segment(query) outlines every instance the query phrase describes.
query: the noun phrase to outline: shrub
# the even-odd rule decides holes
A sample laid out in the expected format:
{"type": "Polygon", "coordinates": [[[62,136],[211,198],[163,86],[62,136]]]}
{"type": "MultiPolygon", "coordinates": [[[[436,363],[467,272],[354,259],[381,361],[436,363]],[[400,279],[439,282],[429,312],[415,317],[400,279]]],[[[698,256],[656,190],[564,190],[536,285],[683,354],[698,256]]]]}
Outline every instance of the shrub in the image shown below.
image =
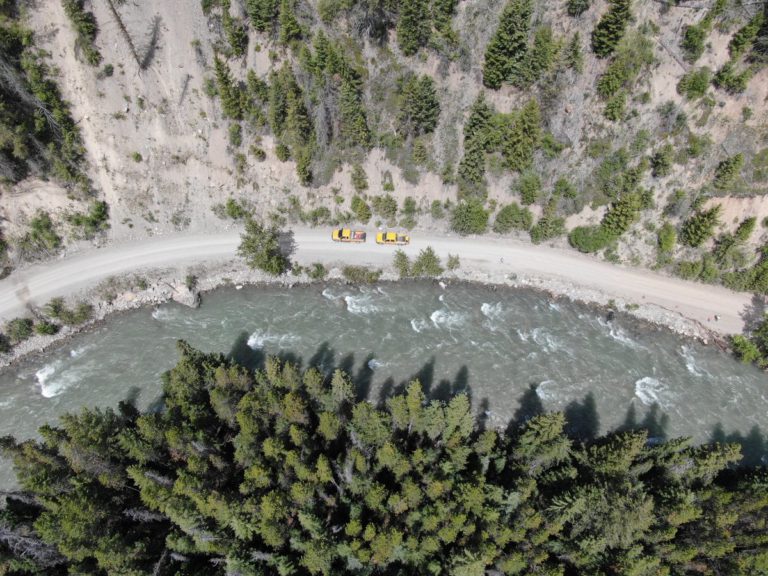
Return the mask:
{"type": "Polygon", "coordinates": [[[607,100],[604,110],[604,115],[606,119],[614,122],[618,122],[624,119],[626,107],[626,92],[622,89],[617,92],[607,100]]]}
{"type": "Polygon", "coordinates": [[[360,193],[368,189],[368,180],[366,172],[360,164],[356,164],[352,167],[351,176],[351,181],[354,188],[356,192],[360,193]]]}
{"type": "Polygon", "coordinates": [[[493,227],[493,231],[497,233],[504,234],[514,230],[518,230],[529,231],[533,223],[533,217],[529,209],[525,208],[521,208],[518,204],[513,202],[503,207],[496,216],[493,227]]]}
{"type": "Polygon", "coordinates": [[[603,226],[578,226],[569,233],[568,239],[571,246],[584,253],[595,253],[607,247],[616,237],[608,232],[603,226]]]}
{"type": "Polygon", "coordinates": [[[362,223],[368,223],[372,215],[370,207],[360,196],[353,196],[351,203],[351,210],[355,215],[356,219],[362,223]]]}
{"type": "Polygon", "coordinates": [[[72,225],[79,229],[77,236],[87,239],[91,239],[98,233],[109,229],[109,205],[104,201],[93,201],[91,204],[87,213],[75,213],[66,215],[66,220],[72,225]]]}
{"type": "Polygon", "coordinates": [[[716,205],[708,210],[696,212],[682,224],[680,239],[682,243],[692,247],[698,247],[711,237],[720,221],[721,205],[716,205]]]}
{"type": "Polygon", "coordinates": [[[589,9],[590,5],[590,0],[568,0],[567,5],[567,11],[569,15],[575,17],[580,15],[589,9]]]}
{"type": "Polygon", "coordinates": [[[719,163],[715,171],[714,186],[717,190],[725,190],[733,186],[744,164],[744,159],[743,154],[739,153],[731,157],[725,159],[719,163]]]}
{"type": "Polygon", "coordinates": [[[703,53],[705,48],[705,41],[708,33],[708,29],[700,23],[696,25],[690,25],[686,26],[681,43],[681,47],[684,52],[685,58],[688,62],[692,63],[699,59],[703,53]]]}
{"type": "Polygon", "coordinates": [[[745,91],[748,83],[752,76],[752,70],[748,68],[740,72],[736,68],[735,64],[731,61],[728,61],[718,70],[713,79],[713,84],[731,94],[738,94],[745,91]]]}
{"type": "Polygon", "coordinates": [[[686,73],[680,80],[677,85],[677,92],[690,100],[694,100],[702,97],[705,95],[711,81],[711,69],[704,67],[686,73]]]}
{"type": "Polygon", "coordinates": [[[33,320],[28,318],[17,318],[8,322],[5,327],[5,333],[12,344],[15,345],[29,338],[33,335],[33,320]]]}
{"type": "Polygon", "coordinates": [[[483,206],[483,203],[478,200],[470,199],[470,200],[459,202],[453,210],[451,227],[456,232],[463,235],[472,234],[482,234],[487,230],[489,213],[483,206]]]}
{"type": "Polygon", "coordinates": [[[520,195],[522,204],[525,205],[529,205],[535,203],[541,192],[541,181],[538,175],[532,172],[525,172],[519,177],[517,184],[517,190],[520,195]]]}
{"type": "Polygon", "coordinates": [[[307,273],[309,278],[316,281],[320,281],[325,279],[328,273],[328,271],[324,265],[319,262],[314,262],[310,267],[307,273]]]}
{"type": "Polygon", "coordinates": [[[556,216],[553,209],[547,209],[537,223],[531,228],[530,232],[532,243],[537,244],[561,236],[565,233],[565,220],[561,217],[556,216]]]}
{"type": "Polygon", "coordinates": [[[398,208],[396,200],[391,195],[387,194],[382,196],[376,196],[371,198],[371,202],[373,213],[383,218],[388,221],[393,221],[396,217],[398,208]]]}
{"type": "Polygon", "coordinates": [[[460,267],[460,259],[459,255],[453,255],[449,254],[446,266],[449,271],[454,271],[460,267]]]}
{"type": "Polygon", "coordinates": [[[755,363],[762,360],[762,355],[756,344],[746,337],[742,335],[732,335],[730,338],[730,342],[733,352],[738,359],[747,364],[755,363]]]}
{"type": "Polygon", "coordinates": [[[53,323],[46,320],[42,320],[35,324],[34,328],[36,333],[40,335],[52,335],[56,334],[59,330],[59,326],[53,323]]]}
{"type": "Polygon", "coordinates": [[[410,272],[411,268],[410,260],[403,250],[399,249],[395,251],[393,261],[393,265],[395,269],[398,273],[400,278],[405,278],[410,276],[410,272]]]}
{"type": "Polygon", "coordinates": [[[764,23],[765,17],[763,11],[758,11],[747,23],[734,34],[729,43],[728,47],[731,57],[735,59],[741,56],[748,47],[751,47],[759,32],[764,23]]]}
{"type": "Polygon", "coordinates": [[[91,319],[93,312],[93,307],[89,304],[85,302],[80,302],[73,308],[67,307],[63,299],[58,297],[50,300],[44,308],[45,314],[55,319],[59,320],[66,325],[72,326],[81,324],[91,319]]]}
{"type": "Polygon", "coordinates": [[[655,151],[651,158],[651,163],[652,175],[655,177],[662,177],[667,175],[670,173],[673,162],[674,152],[674,147],[668,143],[655,151]]]}
{"type": "Polygon", "coordinates": [[[102,57],[99,51],[94,44],[98,31],[98,26],[93,13],[84,9],[83,0],[61,0],[65,13],[73,25],[77,34],[76,45],[76,49],[80,50],[85,58],[86,62],[92,66],[97,66],[101,61],[102,57]]]}
{"type": "Polygon", "coordinates": [[[242,126],[238,123],[233,123],[229,125],[228,134],[229,142],[232,147],[237,148],[241,146],[242,142],[242,126]]]}
{"type": "Polygon", "coordinates": [[[431,247],[424,248],[426,249],[421,250],[418,256],[414,261],[411,267],[411,275],[418,277],[436,277],[441,275],[444,271],[440,259],[431,247]]]}
{"type": "Polygon", "coordinates": [[[285,162],[289,160],[291,156],[289,147],[283,143],[278,143],[275,149],[275,153],[278,160],[282,162],[285,162]]]}
{"type": "Polygon", "coordinates": [[[35,257],[41,254],[48,254],[55,253],[61,247],[62,241],[48,212],[42,211],[38,211],[35,217],[31,219],[28,226],[28,230],[18,241],[18,246],[21,252],[24,257],[35,257]]]}
{"type": "Polygon", "coordinates": [[[430,209],[430,213],[433,219],[439,220],[445,217],[445,211],[442,204],[439,200],[434,200],[431,204],[430,209]]]}
{"type": "Polygon", "coordinates": [[[143,161],[143,157],[142,154],[137,151],[134,151],[131,155],[132,160],[137,163],[141,163],[143,161]]]}
{"type": "Polygon", "coordinates": [[[347,282],[355,284],[371,284],[375,283],[380,279],[382,272],[381,270],[374,270],[361,266],[345,266],[342,270],[342,274],[347,282]]]}
{"type": "Polygon", "coordinates": [[[670,222],[665,222],[659,229],[657,233],[657,249],[660,256],[667,256],[671,254],[677,241],[677,233],[675,228],[670,222]]]}

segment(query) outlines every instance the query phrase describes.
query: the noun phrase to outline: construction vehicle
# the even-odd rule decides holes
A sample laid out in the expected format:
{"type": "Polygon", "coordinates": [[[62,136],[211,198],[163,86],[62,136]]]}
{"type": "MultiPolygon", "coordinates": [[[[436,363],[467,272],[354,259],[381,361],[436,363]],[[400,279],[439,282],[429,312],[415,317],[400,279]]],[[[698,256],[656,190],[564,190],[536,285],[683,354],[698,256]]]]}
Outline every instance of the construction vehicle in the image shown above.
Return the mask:
{"type": "Polygon", "coordinates": [[[386,231],[377,233],[376,240],[377,244],[407,245],[410,241],[410,236],[404,232],[397,232],[386,231]]]}
{"type": "Polygon", "coordinates": [[[332,240],[338,242],[345,242],[362,243],[366,241],[366,232],[359,230],[352,230],[348,228],[341,229],[334,229],[332,232],[332,240]]]}

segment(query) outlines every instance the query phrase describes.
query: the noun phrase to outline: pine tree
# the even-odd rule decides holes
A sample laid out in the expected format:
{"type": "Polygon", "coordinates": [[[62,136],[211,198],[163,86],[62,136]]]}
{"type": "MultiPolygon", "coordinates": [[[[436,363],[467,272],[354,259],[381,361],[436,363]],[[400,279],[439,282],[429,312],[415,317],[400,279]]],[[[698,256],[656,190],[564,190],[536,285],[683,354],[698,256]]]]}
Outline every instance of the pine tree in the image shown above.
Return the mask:
{"type": "Polygon", "coordinates": [[[216,55],[214,62],[214,68],[218,92],[221,99],[222,109],[225,115],[234,120],[238,120],[242,119],[243,109],[243,96],[242,92],[232,79],[228,65],[216,55]]]}
{"type": "Polygon", "coordinates": [[[302,30],[295,16],[293,0],[281,0],[278,20],[280,29],[279,38],[281,44],[286,45],[293,41],[302,38],[302,30]]]}
{"type": "Polygon", "coordinates": [[[262,32],[272,30],[278,15],[279,0],[246,0],[246,10],[255,29],[262,32]]]}
{"type": "Polygon", "coordinates": [[[625,29],[631,17],[631,0],[611,0],[611,6],[609,10],[601,19],[595,27],[592,33],[592,48],[594,53],[601,58],[605,58],[611,55],[614,51],[618,43],[624,35],[625,29]]]}
{"type": "Polygon", "coordinates": [[[500,17],[499,26],[486,49],[483,67],[483,83],[487,88],[499,89],[504,81],[513,81],[520,78],[528,49],[528,38],[532,8],[532,0],[510,0],[505,7],[500,17]]]}
{"type": "Polygon", "coordinates": [[[398,44],[404,55],[410,56],[416,53],[420,47],[425,46],[429,38],[430,32],[429,3],[427,0],[400,0],[400,10],[397,27],[397,38],[398,44]]]}
{"type": "Polygon", "coordinates": [[[358,147],[366,149],[370,147],[370,131],[368,127],[365,110],[362,100],[362,95],[354,82],[346,79],[342,79],[339,98],[340,130],[341,139],[345,147],[358,147]]]}
{"type": "Polygon", "coordinates": [[[398,116],[398,129],[401,133],[415,136],[433,132],[436,127],[440,113],[440,105],[433,79],[425,75],[421,77],[412,76],[405,80],[399,92],[401,100],[400,109],[398,116]]]}

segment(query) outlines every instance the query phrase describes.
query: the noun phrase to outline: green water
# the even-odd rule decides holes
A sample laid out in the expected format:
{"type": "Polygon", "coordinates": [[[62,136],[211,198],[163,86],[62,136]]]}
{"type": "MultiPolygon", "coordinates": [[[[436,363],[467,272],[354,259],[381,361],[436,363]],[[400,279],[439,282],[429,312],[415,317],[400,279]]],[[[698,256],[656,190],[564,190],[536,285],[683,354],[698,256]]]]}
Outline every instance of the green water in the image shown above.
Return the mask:
{"type": "MultiPolygon", "coordinates": [[[[541,408],[569,410],[578,432],[586,435],[644,421],[656,436],[690,435],[701,442],[718,435],[747,436],[753,447],[761,441],[758,429],[768,426],[768,380],[762,372],[734,361],[728,354],[620,316],[608,322],[604,311],[563,301],[554,301],[537,292],[462,285],[441,286],[431,283],[406,283],[357,288],[333,284],[287,289],[275,287],[226,288],[207,295],[197,311],[173,304],[118,315],[95,329],[0,374],[0,433],[25,438],[34,436],[37,427],[81,406],[114,406],[122,399],[133,398],[144,408],[158,398],[162,373],[176,363],[175,341],[181,338],[204,350],[232,353],[244,361],[256,364],[264,354],[290,351],[296,358],[329,371],[341,365],[354,375],[360,395],[376,401],[417,374],[435,397],[463,391],[470,394],[475,408],[494,426],[541,408]]],[[[0,470],[0,485],[11,483],[7,463],[0,470]]]]}

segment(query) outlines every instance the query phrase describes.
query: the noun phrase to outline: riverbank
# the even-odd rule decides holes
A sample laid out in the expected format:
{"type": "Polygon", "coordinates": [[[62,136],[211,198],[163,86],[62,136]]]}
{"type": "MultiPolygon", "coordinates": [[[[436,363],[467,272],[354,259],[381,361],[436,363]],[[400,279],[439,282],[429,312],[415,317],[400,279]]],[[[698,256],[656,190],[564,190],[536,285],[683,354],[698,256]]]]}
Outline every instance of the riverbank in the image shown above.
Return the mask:
{"type": "MultiPolygon", "coordinates": [[[[240,259],[229,259],[221,262],[159,269],[146,269],[121,277],[113,277],[97,285],[70,295],[70,299],[88,302],[93,306],[93,318],[82,326],[64,327],[56,335],[46,336],[36,335],[16,346],[11,353],[0,356],[0,367],[8,366],[30,354],[43,351],[82,332],[102,323],[114,314],[143,307],[154,306],[174,300],[183,304],[195,306],[200,296],[225,286],[277,285],[288,287],[316,282],[303,273],[297,276],[291,273],[278,277],[247,268],[240,259]],[[144,289],[120,289],[121,284],[127,286],[139,283],[144,289]],[[194,290],[189,290],[190,277],[194,277],[194,290]]],[[[565,298],[572,301],[604,307],[607,315],[610,311],[625,313],[643,321],[668,329],[680,335],[725,349],[727,332],[719,332],[716,325],[709,327],[696,320],[652,302],[634,300],[564,280],[501,270],[490,270],[471,261],[463,261],[459,269],[444,274],[443,282],[468,282],[491,286],[532,289],[546,293],[553,298],[565,298]]],[[[345,263],[340,260],[321,260],[329,272],[326,280],[344,281],[342,269],[345,263]]],[[[399,277],[391,264],[383,267],[381,281],[398,281],[399,277]]],[[[300,263],[307,266],[310,262],[305,260],[300,263]]]]}

